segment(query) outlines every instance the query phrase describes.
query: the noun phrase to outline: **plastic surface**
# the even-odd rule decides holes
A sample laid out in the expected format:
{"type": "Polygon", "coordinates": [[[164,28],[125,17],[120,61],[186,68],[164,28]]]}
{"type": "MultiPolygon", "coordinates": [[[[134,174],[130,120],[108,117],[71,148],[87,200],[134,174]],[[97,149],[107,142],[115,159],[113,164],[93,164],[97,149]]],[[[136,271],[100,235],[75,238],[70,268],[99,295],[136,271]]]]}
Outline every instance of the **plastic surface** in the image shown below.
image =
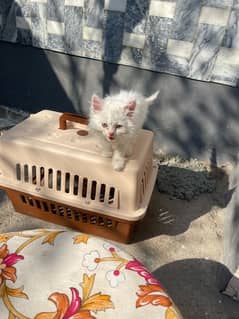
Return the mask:
{"type": "Polygon", "coordinates": [[[87,124],[71,122],[71,115],[63,119],[67,129],[59,129],[59,119],[62,113],[44,110],[32,116],[8,131],[0,139],[0,185],[7,188],[37,196],[76,207],[131,221],[136,221],[144,217],[153,189],[158,169],[152,158],[152,151],[153,133],[146,130],[141,130],[133,154],[129,159],[123,172],[114,171],[112,167],[111,158],[106,158],[101,155],[101,150],[98,142],[88,131],[87,124]],[[84,132],[82,136],[79,132],[84,132]]]}

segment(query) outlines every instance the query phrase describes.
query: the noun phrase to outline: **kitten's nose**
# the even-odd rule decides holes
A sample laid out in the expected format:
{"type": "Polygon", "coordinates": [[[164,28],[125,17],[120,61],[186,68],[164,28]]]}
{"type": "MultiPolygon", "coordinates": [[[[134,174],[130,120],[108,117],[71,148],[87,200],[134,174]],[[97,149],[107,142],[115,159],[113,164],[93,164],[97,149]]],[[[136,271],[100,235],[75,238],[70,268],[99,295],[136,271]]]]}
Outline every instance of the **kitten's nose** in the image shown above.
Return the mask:
{"type": "Polygon", "coordinates": [[[114,132],[109,132],[108,135],[109,139],[114,139],[114,132]]]}

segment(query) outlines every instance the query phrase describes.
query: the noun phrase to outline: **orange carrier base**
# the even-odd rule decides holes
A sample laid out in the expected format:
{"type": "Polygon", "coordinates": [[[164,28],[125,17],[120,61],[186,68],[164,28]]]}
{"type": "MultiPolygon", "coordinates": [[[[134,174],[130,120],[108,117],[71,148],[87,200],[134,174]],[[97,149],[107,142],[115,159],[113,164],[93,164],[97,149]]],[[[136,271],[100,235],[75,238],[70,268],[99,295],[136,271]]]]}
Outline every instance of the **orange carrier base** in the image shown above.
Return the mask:
{"type": "Polygon", "coordinates": [[[105,215],[88,211],[76,207],[65,205],[61,203],[28,194],[7,188],[0,186],[7,194],[12,203],[15,210],[17,212],[44,220],[50,222],[72,228],[79,230],[79,231],[92,234],[112,240],[124,243],[128,243],[132,237],[133,232],[137,221],[130,221],[119,219],[105,215]]]}

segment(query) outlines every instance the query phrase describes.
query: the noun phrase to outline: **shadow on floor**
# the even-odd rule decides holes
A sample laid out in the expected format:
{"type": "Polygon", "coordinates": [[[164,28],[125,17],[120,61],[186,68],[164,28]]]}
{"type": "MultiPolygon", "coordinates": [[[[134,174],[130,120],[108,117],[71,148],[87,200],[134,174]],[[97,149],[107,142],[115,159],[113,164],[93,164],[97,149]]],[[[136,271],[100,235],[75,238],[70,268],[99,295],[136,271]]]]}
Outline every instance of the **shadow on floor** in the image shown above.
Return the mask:
{"type": "Polygon", "coordinates": [[[202,259],[184,259],[167,264],[159,268],[152,273],[161,281],[180,310],[184,319],[190,319],[194,318],[199,319],[238,319],[239,307],[239,303],[224,295],[220,291],[225,288],[226,284],[231,277],[229,270],[223,265],[213,261],[202,259]],[[197,309],[197,313],[195,313],[195,309],[197,309]]]}
{"type": "MultiPolygon", "coordinates": [[[[215,192],[202,194],[197,198],[189,201],[177,199],[173,199],[168,195],[163,194],[158,191],[157,187],[154,189],[148,210],[144,219],[137,223],[133,242],[141,241],[164,234],[172,236],[184,233],[190,226],[190,224],[201,216],[211,211],[213,207],[220,207],[222,208],[226,206],[226,195],[228,194],[229,178],[227,174],[221,169],[217,168],[216,170],[211,170],[212,177],[215,178],[215,192]]],[[[194,190],[197,190],[197,180],[199,177],[200,173],[188,170],[192,180],[195,179],[195,183],[194,190]]],[[[177,187],[181,189],[185,188],[186,179],[182,179],[177,187]]],[[[170,187],[172,187],[172,181],[170,181],[170,187]]],[[[175,172],[175,167],[172,168],[175,172]]],[[[180,171],[182,169],[176,168],[180,171]]],[[[192,186],[190,190],[193,190],[192,186]]]]}

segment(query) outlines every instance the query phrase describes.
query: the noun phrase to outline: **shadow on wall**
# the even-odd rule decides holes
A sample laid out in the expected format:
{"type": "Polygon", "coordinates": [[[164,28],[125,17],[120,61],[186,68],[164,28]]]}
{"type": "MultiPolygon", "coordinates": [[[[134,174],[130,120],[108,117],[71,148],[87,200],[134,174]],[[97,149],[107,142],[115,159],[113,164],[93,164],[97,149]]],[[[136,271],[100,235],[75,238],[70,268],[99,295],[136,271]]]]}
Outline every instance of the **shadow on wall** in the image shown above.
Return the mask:
{"type": "Polygon", "coordinates": [[[237,158],[238,140],[239,129],[237,124],[239,119],[238,103],[239,97],[239,89],[212,83],[202,82],[190,80],[183,78],[171,77],[171,83],[168,81],[163,81],[163,74],[161,84],[157,80],[157,74],[150,72],[148,79],[145,83],[146,87],[145,91],[152,90],[150,85],[156,82],[160,84],[161,94],[158,103],[151,107],[146,127],[154,131],[157,143],[157,148],[162,148],[161,144],[166,145],[166,150],[170,149],[172,154],[181,154],[184,158],[197,157],[206,158],[211,161],[217,161],[217,154],[224,155],[225,159],[235,162],[237,158]]]}
{"type": "Polygon", "coordinates": [[[232,276],[228,269],[224,265],[210,260],[200,259],[184,259],[167,264],[157,269],[153,273],[165,287],[171,297],[181,312],[184,319],[190,319],[194,318],[201,319],[238,319],[238,314],[239,304],[221,293],[224,289],[228,281],[232,276]],[[197,313],[195,313],[195,309],[197,309],[197,313]]]}
{"type": "MultiPolygon", "coordinates": [[[[159,148],[162,140],[164,145],[168,145],[168,149],[174,150],[172,153],[181,155],[186,158],[195,157],[210,158],[210,162],[217,160],[217,155],[220,154],[220,159],[223,159],[235,162],[237,158],[239,128],[237,124],[239,119],[238,103],[239,97],[239,89],[217,84],[194,81],[181,78],[174,84],[168,85],[162,81],[161,92],[162,104],[159,100],[159,105],[154,105],[150,111],[147,123],[147,127],[155,132],[157,144],[159,148]]],[[[155,75],[152,73],[152,79],[147,82],[153,83],[155,75]]]]}
{"type": "Polygon", "coordinates": [[[172,154],[179,154],[185,158],[193,157],[206,159],[210,161],[209,157],[219,154],[219,161],[236,161],[239,144],[237,136],[239,135],[239,111],[238,107],[239,95],[239,89],[223,85],[213,83],[190,80],[182,77],[175,76],[143,70],[132,67],[116,66],[112,64],[107,64],[108,71],[104,75],[105,79],[111,78],[110,92],[116,92],[120,89],[129,89],[136,90],[147,96],[160,89],[160,95],[157,101],[150,108],[147,120],[144,127],[151,130],[155,133],[155,149],[172,154]]]}
{"type": "MultiPolygon", "coordinates": [[[[103,80],[102,82],[103,96],[111,94],[111,88],[115,86],[119,88],[118,82],[115,78],[119,68],[119,64],[121,57],[122,52],[124,49],[123,41],[124,31],[131,33],[138,27],[145,18],[145,14],[149,9],[150,0],[145,0],[140,2],[134,1],[127,1],[126,6],[130,6],[134,7],[134,15],[132,18],[129,13],[127,14],[121,12],[107,11],[105,23],[104,46],[104,60],[108,62],[114,62],[112,63],[102,63],[103,67],[103,80]]],[[[136,48],[129,48],[129,53],[135,64],[139,63],[138,59],[139,60],[143,60],[138,57],[138,53],[136,48]]],[[[130,11],[126,9],[126,13],[130,11]]],[[[131,88],[129,86],[127,89],[131,88]]]]}
{"type": "MultiPolygon", "coordinates": [[[[27,47],[13,44],[9,44],[4,50],[0,50],[0,59],[1,69],[0,78],[1,86],[0,91],[3,92],[0,102],[5,105],[14,107],[32,112],[37,112],[45,108],[60,111],[66,111],[74,112],[75,110],[71,100],[65,92],[47,57],[45,52],[42,50],[35,49],[33,54],[32,49],[27,47]]],[[[0,4],[2,10],[6,13],[7,19],[5,22],[4,33],[7,33],[7,38],[15,39],[21,37],[21,42],[28,44],[29,39],[33,39],[33,35],[30,30],[23,30],[17,33],[16,28],[11,25],[15,18],[15,10],[21,16],[21,9],[14,0],[10,1],[4,1],[0,4]]],[[[71,70],[74,77],[75,68],[73,61],[69,59],[71,63],[71,70]]],[[[79,74],[77,74],[79,80],[79,74]]],[[[78,92],[76,89],[74,92],[78,92]]],[[[25,19],[27,25],[28,23],[25,19]]]]}

